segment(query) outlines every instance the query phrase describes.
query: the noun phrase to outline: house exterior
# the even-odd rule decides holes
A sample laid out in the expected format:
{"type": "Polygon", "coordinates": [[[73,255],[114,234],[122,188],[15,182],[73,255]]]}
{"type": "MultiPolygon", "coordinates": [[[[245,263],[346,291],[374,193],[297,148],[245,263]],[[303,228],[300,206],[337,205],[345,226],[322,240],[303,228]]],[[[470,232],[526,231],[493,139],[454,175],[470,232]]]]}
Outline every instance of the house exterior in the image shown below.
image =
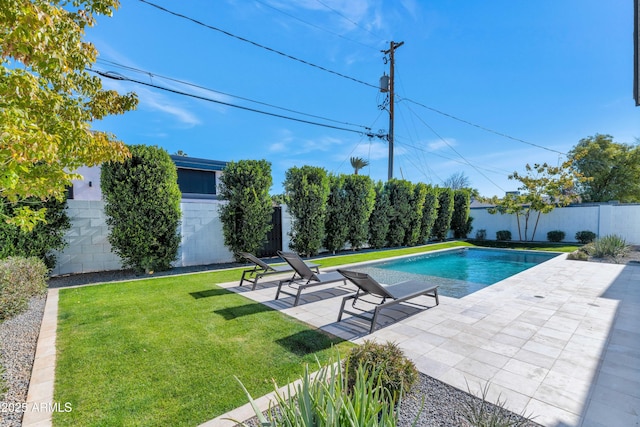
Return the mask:
{"type": "MultiPolygon", "coordinates": [[[[182,193],[182,199],[217,199],[218,185],[223,170],[228,162],[175,155],[170,155],[177,168],[178,178],[178,184],[182,193]]],[[[79,200],[103,200],[100,185],[101,166],[93,167],[81,167],[76,172],[85,178],[81,180],[74,180],[68,194],[68,199],[79,200]]]]}

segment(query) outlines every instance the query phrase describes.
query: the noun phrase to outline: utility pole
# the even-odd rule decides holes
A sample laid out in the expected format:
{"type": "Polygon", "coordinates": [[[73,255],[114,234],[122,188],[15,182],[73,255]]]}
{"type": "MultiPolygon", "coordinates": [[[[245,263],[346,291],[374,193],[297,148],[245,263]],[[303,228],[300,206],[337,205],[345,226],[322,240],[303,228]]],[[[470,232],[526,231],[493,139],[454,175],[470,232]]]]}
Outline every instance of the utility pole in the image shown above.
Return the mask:
{"type": "MultiPolygon", "coordinates": [[[[404,42],[395,43],[394,41],[390,41],[390,49],[381,51],[386,55],[389,55],[390,71],[388,83],[389,101],[389,121],[388,140],[389,148],[388,171],[388,178],[389,180],[393,178],[393,168],[394,146],[394,60],[395,62],[394,55],[396,49],[404,44],[404,42]]],[[[385,91],[381,86],[381,91],[385,91]]]]}

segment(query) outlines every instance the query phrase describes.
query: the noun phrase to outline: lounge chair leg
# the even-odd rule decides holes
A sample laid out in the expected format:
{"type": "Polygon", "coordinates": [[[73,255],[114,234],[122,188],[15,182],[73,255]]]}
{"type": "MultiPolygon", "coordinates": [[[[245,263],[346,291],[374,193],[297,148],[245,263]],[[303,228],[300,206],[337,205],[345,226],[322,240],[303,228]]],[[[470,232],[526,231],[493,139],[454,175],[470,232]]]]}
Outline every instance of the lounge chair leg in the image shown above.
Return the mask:
{"type": "Polygon", "coordinates": [[[343,298],[337,321],[339,322],[341,321],[345,305],[348,299],[353,298],[353,295],[350,295],[343,298]]]}
{"type": "Polygon", "coordinates": [[[371,321],[370,334],[374,332],[375,326],[377,322],[377,319],[380,307],[376,307],[374,311],[374,313],[373,317],[371,321]]]}
{"type": "Polygon", "coordinates": [[[295,300],[293,306],[297,306],[298,305],[302,290],[302,289],[303,288],[299,287],[297,292],[295,300]]]}
{"type": "Polygon", "coordinates": [[[279,296],[281,289],[282,286],[285,281],[279,281],[279,283],[275,299],[277,300],[279,297],[279,296]]]}
{"type": "Polygon", "coordinates": [[[243,285],[243,283],[245,279],[246,274],[248,271],[249,270],[244,270],[246,271],[243,271],[240,284],[239,286],[242,287],[243,285]]]}
{"type": "Polygon", "coordinates": [[[254,280],[253,281],[252,291],[255,290],[256,287],[258,283],[258,281],[260,277],[261,276],[256,276],[254,280]]]}

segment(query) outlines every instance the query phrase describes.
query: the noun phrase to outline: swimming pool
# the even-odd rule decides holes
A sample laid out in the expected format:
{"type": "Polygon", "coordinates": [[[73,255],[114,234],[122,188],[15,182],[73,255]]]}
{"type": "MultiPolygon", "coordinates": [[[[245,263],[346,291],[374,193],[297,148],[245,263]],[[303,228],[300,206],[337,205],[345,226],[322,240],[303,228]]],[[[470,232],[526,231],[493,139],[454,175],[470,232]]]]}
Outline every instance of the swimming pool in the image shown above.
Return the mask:
{"type": "Polygon", "coordinates": [[[427,254],[366,265],[353,269],[358,271],[367,273],[381,283],[394,283],[404,280],[418,279],[439,285],[439,294],[453,297],[460,298],[534,266],[553,258],[559,254],[514,250],[502,250],[471,248],[463,248],[427,254]]]}

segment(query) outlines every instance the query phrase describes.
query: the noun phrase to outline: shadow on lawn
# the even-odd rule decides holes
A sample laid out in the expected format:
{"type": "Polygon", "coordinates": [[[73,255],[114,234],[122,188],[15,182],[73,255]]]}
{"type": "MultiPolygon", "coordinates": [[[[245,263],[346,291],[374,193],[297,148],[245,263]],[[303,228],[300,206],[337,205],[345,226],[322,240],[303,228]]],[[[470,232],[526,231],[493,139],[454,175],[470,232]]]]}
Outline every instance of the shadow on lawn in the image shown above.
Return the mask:
{"type": "Polygon", "coordinates": [[[249,303],[251,304],[239,305],[241,306],[227,307],[222,309],[214,310],[214,314],[215,313],[222,316],[226,320],[232,320],[239,317],[270,311],[273,311],[273,309],[259,303],[249,303]]]}
{"type": "Polygon", "coordinates": [[[225,289],[220,288],[218,289],[210,289],[202,291],[192,292],[190,294],[194,299],[198,299],[211,297],[218,296],[228,295],[234,292],[232,292],[225,289]]]}
{"type": "Polygon", "coordinates": [[[328,349],[342,340],[337,338],[332,340],[329,336],[316,330],[305,330],[274,341],[288,351],[298,356],[304,356],[328,349]]]}

